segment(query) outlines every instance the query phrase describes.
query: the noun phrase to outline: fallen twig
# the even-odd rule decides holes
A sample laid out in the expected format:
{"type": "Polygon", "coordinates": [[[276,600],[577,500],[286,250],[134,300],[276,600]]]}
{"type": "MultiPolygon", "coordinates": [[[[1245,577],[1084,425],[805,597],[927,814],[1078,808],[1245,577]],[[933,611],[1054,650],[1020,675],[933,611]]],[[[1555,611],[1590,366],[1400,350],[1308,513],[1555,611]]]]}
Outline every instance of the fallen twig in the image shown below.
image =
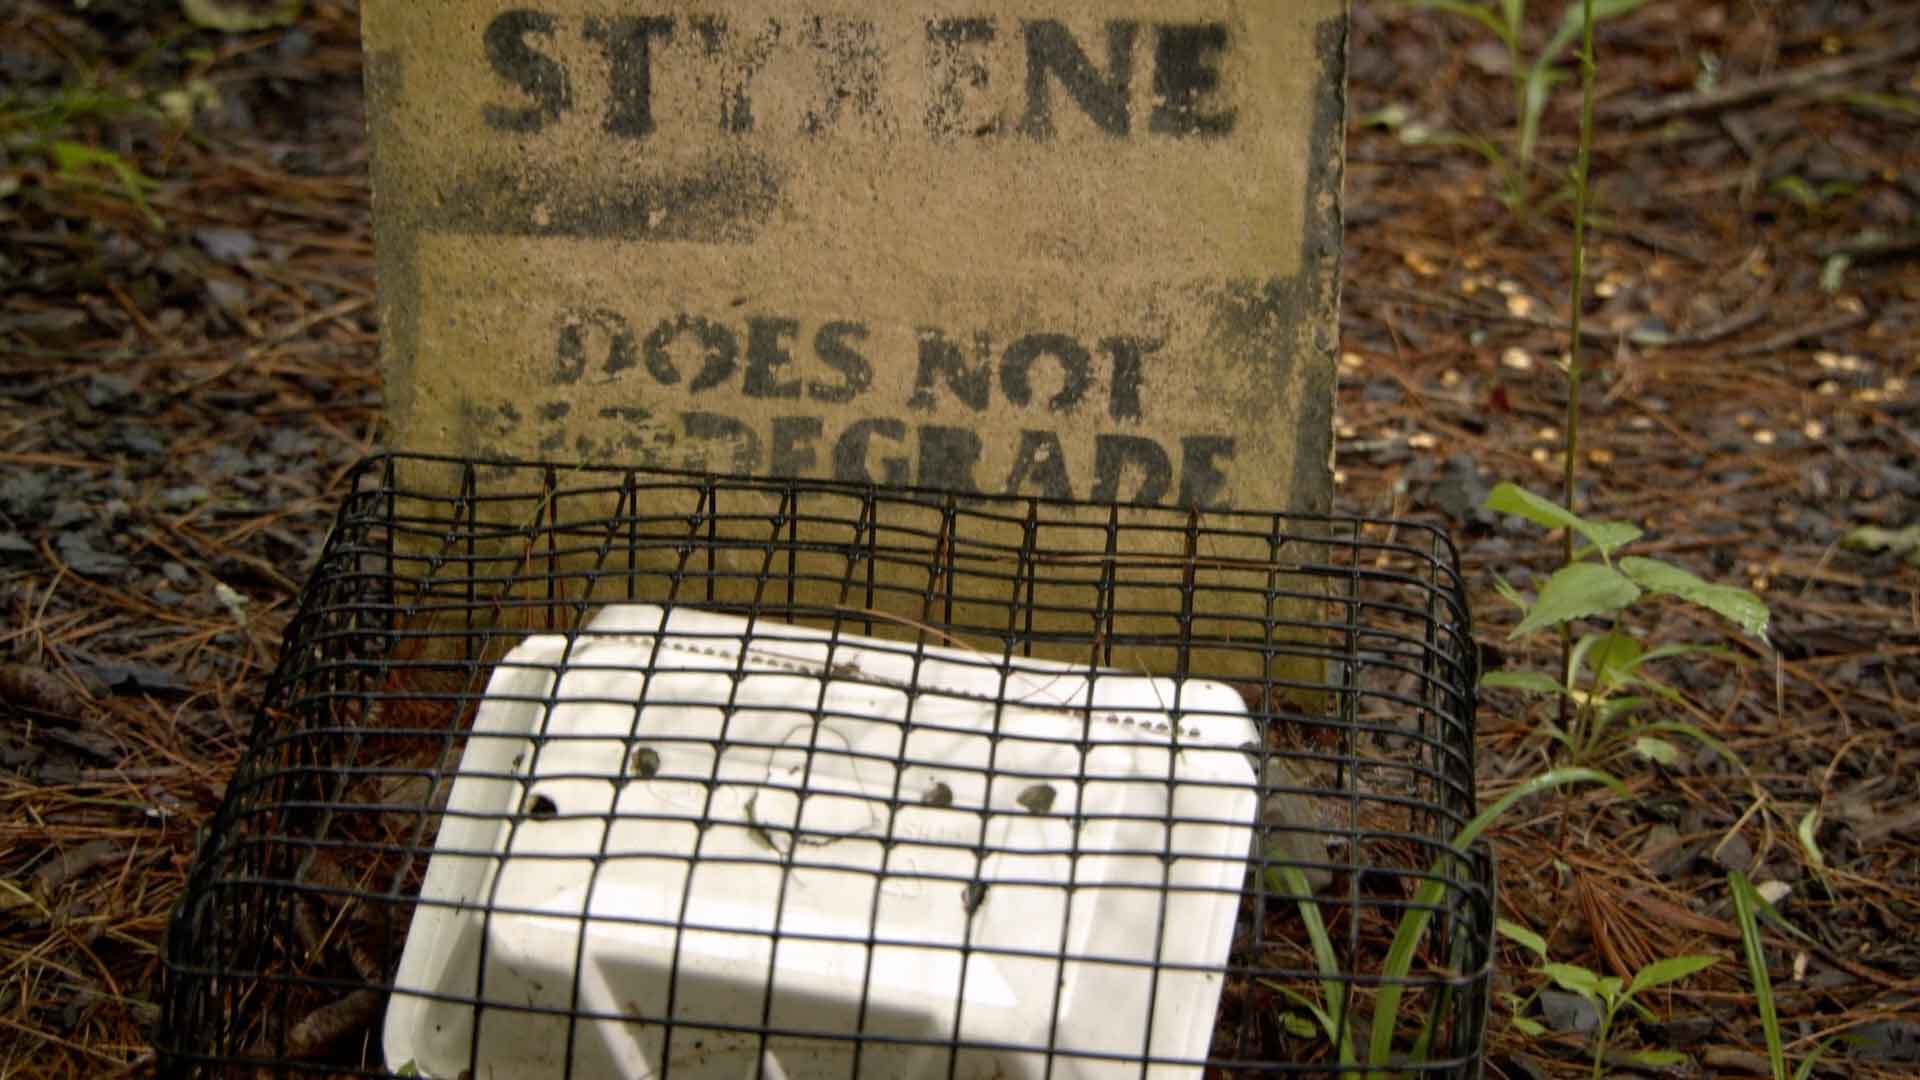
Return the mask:
{"type": "MultiPolygon", "coordinates": [[[[1726,338],[1760,321],[1765,313],[1768,294],[1761,294],[1745,307],[1716,323],[1691,331],[1676,333],[1639,329],[1622,332],[1599,327],[1582,326],[1580,336],[1583,341],[1611,345],[1623,340],[1639,348],[1661,348],[1705,345],[1726,338]]],[[[1399,301],[1467,317],[1522,325],[1562,333],[1568,332],[1570,326],[1562,320],[1514,315],[1508,312],[1452,298],[1447,295],[1394,287],[1378,289],[1355,287],[1348,292],[1356,297],[1399,301]]]]}
{"type": "Polygon", "coordinates": [[[1910,230],[1900,234],[1889,236],[1869,233],[1851,239],[1834,242],[1821,248],[1820,253],[1823,258],[1838,256],[1867,260],[1920,254],[1920,230],[1910,230]]]}
{"type": "Polygon", "coordinates": [[[1828,320],[1812,324],[1793,327],[1761,340],[1732,348],[1726,353],[1730,357],[1743,357],[1774,352],[1790,347],[1802,341],[1854,327],[1867,321],[1870,315],[1864,310],[1856,312],[1849,312],[1828,320]]]}
{"type": "Polygon", "coordinates": [[[1920,49],[1920,35],[1904,39],[1886,48],[1804,65],[1770,75],[1730,84],[1706,91],[1689,91],[1652,100],[1617,102],[1601,108],[1601,115],[1635,124],[1644,124],[1690,113],[1711,112],[1734,107],[1783,92],[1796,90],[1901,60],[1920,49]]]}

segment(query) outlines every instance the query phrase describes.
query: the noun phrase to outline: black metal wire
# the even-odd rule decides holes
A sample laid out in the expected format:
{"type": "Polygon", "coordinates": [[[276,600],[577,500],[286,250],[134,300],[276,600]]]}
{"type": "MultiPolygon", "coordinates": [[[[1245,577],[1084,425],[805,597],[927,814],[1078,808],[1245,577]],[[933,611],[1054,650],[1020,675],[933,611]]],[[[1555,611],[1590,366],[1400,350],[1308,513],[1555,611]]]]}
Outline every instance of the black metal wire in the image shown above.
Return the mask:
{"type": "MultiPolygon", "coordinates": [[[[1190,1066],[1191,1075],[1364,1074],[1371,1026],[1395,1023],[1396,1075],[1478,1076],[1487,1013],[1494,905],[1488,852],[1449,846],[1473,812],[1474,644],[1452,547],[1439,531],[1391,519],[1111,506],[646,470],[386,455],[361,464],[289,629],[246,754],[205,837],[167,935],[167,999],[157,1039],[162,1075],[396,1075],[406,1063],[383,1060],[382,1015],[400,997],[445,1001],[473,1015],[469,1060],[484,1056],[483,1026],[516,1016],[551,1016],[563,1061],[579,1061],[599,1020],[660,1030],[657,1076],[699,1076],[697,1049],[740,1035],[761,1055],[839,1044],[850,1076],[884,1076],[896,1048],[923,1046],[936,1076],[974,1076],[967,1051],[1005,1055],[1033,1075],[1147,1076],[1149,1066],[1190,1066]],[[683,992],[681,941],[709,921],[691,907],[695,860],[753,862],[707,852],[719,783],[707,783],[704,809],[650,827],[696,829],[675,918],[582,911],[564,1003],[501,1000],[481,983],[450,989],[394,985],[410,925],[445,900],[420,896],[439,833],[462,814],[447,808],[476,710],[503,658],[530,634],[564,634],[566,667],[606,604],[638,602],[826,631],[830,650],[849,635],[886,639],[918,679],[933,650],[963,641],[1003,684],[1034,656],[1169,677],[1176,689],[1214,678],[1239,688],[1263,743],[1251,746],[1258,812],[1289,796],[1321,816],[1278,826],[1257,816],[1229,955],[1206,970],[1223,989],[1207,1056],[1171,1057],[1148,1023],[1130,1053],[1061,1044],[1062,978],[1036,1007],[1054,1020],[1031,1046],[969,1035],[960,1004],[938,1034],[884,1032],[888,997],[871,982],[879,950],[917,944],[881,931],[879,878],[888,870],[897,814],[917,801],[902,786],[902,766],[918,766],[903,729],[888,790],[870,800],[886,823],[863,933],[822,933],[776,923],[756,934],[769,958],[809,945],[863,950],[866,979],[838,1028],[782,1020],[786,972],[776,965],[744,1017],[694,1016],[683,992]],[[581,989],[590,921],[672,931],[675,957],[661,1012],[593,1013],[581,989]],[[1382,970],[1393,933],[1428,880],[1441,886],[1412,968],[1396,980],[1382,970]],[[1295,895],[1276,874],[1290,832],[1326,855],[1296,864],[1324,877],[1315,897],[1295,895]],[[1346,1069],[1312,1013],[1331,1001],[1360,1058],[1346,1069]],[[1317,964],[1305,904],[1324,923],[1336,970],[1317,964]],[[1390,981],[1407,988],[1396,1017],[1374,1017],[1370,1006],[1390,981]],[[1423,1021],[1432,1028],[1422,1060],[1405,1059],[1423,1021]]],[[[973,940],[972,906],[954,954],[962,999],[977,958],[1148,971],[1148,1012],[1161,1007],[1163,978],[1191,968],[1156,935],[1149,958],[1076,956],[1067,927],[1102,886],[1081,880],[1080,816],[1064,848],[1068,880],[983,874],[992,849],[984,808],[971,856],[974,876],[922,875],[976,904],[1058,890],[1058,941],[1043,950],[973,940]]],[[[756,743],[733,725],[759,707],[736,698],[748,675],[747,649],[737,649],[720,741],[802,756],[801,800],[822,750],[819,723],[803,745],[756,743]]],[[[784,913],[792,873],[852,869],[811,855],[800,810],[767,834],[780,869],[773,910],[784,913]]],[[[589,897],[607,867],[634,855],[613,843],[617,813],[566,811],[549,803],[543,813],[597,823],[599,841],[582,856],[589,897]]],[[[1161,924],[1189,886],[1173,882],[1175,828],[1208,819],[1176,814],[1171,793],[1160,816],[1161,924]]],[[[996,761],[1022,737],[998,727],[1006,699],[988,702],[996,720],[982,790],[1039,776],[996,761]]],[[[488,972],[493,922],[523,914],[496,897],[480,914],[478,973],[488,972]]],[[[650,678],[682,669],[661,632],[640,668],[650,678]]],[[[570,737],[542,730],[530,739],[526,778],[570,737]]],[[[827,715],[827,671],[811,698],[784,707],[827,715]]],[[[497,823],[510,834],[541,814],[526,805],[497,823]]]]}

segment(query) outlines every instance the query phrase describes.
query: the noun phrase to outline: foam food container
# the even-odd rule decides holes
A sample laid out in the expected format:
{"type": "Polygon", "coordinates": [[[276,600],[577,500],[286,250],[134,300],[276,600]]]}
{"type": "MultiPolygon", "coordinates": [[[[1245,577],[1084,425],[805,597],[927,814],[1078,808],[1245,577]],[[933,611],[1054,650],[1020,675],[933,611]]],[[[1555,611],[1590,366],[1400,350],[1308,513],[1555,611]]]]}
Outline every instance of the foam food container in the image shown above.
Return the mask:
{"type": "MultiPolygon", "coordinates": [[[[387,1065],[425,1077],[771,1077],[848,1077],[866,1078],[1139,1078],[1141,1057],[1206,1058],[1252,835],[1257,787],[1245,746],[1258,738],[1237,692],[1227,686],[1024,660],[851,636],[679,609],[624,604],[603,610],[585,634],[529,636],[496,667],[461,755],[385,1017],[387,1065]]],[[[1146,1076],[1199,1078],[1198,1064],[1161,1063],[1146,1076]]]]}

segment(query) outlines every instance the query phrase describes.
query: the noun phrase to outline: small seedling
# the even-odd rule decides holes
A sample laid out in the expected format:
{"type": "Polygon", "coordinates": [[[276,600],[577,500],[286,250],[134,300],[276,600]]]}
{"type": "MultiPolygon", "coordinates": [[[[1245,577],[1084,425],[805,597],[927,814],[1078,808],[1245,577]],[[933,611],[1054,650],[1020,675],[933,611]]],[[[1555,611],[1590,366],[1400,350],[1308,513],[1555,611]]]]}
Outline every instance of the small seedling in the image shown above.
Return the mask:
{"type": "MultiPolygon", "coordinates": [[[[1541,965],[1541,971],[1563,989],[1581,996],[1600,1011],[1600,1024],[1593,1041],[1594,1047],[1592,1077],[1597,1080],[1604,1075],[1608,1045],[1614,1032],[1614,1024],[1621,1010],[1630,1007],[1647,1019],[1655,1019],[1654,1014],[1636,999],[1642,993],[1689,977],[1717,963],[1719,958],[1714,956],[1690,954],[1657,960],[1639,969],[1630,980],[1624,982],[1619,976],[1603,976],[1578,965],[1547,963],[1541,965]]],[[[1669,1068],[1687,1062],[1684,1054],[1669,1050],[1640,1050],[1626,1056],[1635,1063],[1654,1068],[1669,1068]]]]}
{"type": "MultiPolygon", "coordinates": [[[[1708,583],[1678,566],[1656,559],[1616,554],[1643,534],[1631,523],[1587,521],[1559,504],[1506,482],[1492,489],[1485,507],[1548,527],[1565,529],[1585,541],[1529,600],[1502,579],[1495,579],[1500,594],[1520,609],[1522,617],[1509,639],[1561,627],[1592,616],[1614,616],[1650,596],[1670,596],[1725,617],[1746,633],[1764,639],[1770,615],[1767,605],[1748,590],[1708,583]]],[[[1671,643],[1648,647],[1617,617],[1610,631],[1586,634],[1573,643],[1559,678],[1536,671],[1495,671],[1483,677],[1482,686],[1565,698],[1573,705],[1571,724],[1547,723],[1546,734],[1561,746],[1562,760],[1570,764],[1604,764],[1627,750],[1668,766],[1679,762],[1679,751],[1664,736],[1683,736],[1710,747],[1733,761],[1732,751],[1695,725],[1680,721],[1643,722],[1637,718],[1655,699],[1678,700],[1674,690],[1646,678],[1645,666],[1659,660],[1690,655],[1728,655],[1724,649],[1671,643]]]]}
{"type": "MultiPolygon", "coordinates": [[[[1683,955],[1654,961],[1640,968],[1628,981],[1616,976],[1603,976],[1583,966],[1548,961],[1546,941],[1533,931],[1503,919],[1497,924],[1501,935],[1518,943],[1540,958],[1537,970],[1562,989],[1576,995],[1592,1006],[1599,1020],[1593,1035],[1592,1077],[1596,1080],[1605,1074],[1609,1043],[1615,1031],[1614,1024],[1621,1011],[1629,1007],[1646,1019],[1657,1019],[1637,998],[1655,988],[1685,979],[1717,963],[1719,958],[1705,955],[1683,955]]],[[[1686,1063],[1686,1055],[1670,1050],[1640,1050],[1625,1056],[1635,1064],[1663,1069],[1686,1063]]],[[[1513,1018],[1515,1027],[1532,1036],[1545,1035],[1544,1027],[1520,1014],[1528,1001],[1519,1000],[1513,1018]]]]}
{"type": "MultiPolygon", "coordinates": [[[[1526,1015],[1537,996],[1537,992],[1524,996],[1509,992],[1501,996],[1509,1008],[1511,1024],[1515,1029],[1532,1038],[1542,1037],[1548,1033],[1548,1028],[1526,1015]]],[[[1524,946],[1543,962],[1547,959],[1547,944],[1544,938],[1527,927],[1501,917],[1495,921],[1497,934],[1524,946]]]]}
{"type": "Polygon", "coordinates": [[[1816,185],[1797,175],[1788,174],[1775,178],[1769,185],[1769,191],[1791,201],[1812,217],[1830,213],[1833,203],[1854,194],[1856,186],[1850,182],[1839,180],[1829,181],[1816,185]]]}
{"type": "Polygon", "coordinates": [[[88,77],[43,98],[15,92],[0,94],[0,151],[14,151],[23,157],[45,159],[51,176],[74,186],[110,189],[115,186],[148,224],[158,229],[163,223],[147,201],[146,193],[159,186],[119,153],[79,140],[78,130],[89,123],[127,116],[155,116],[155,110],[142,102],[98,86],[88,77]],[[102,184],[97,178],[101,173],[112,179],[112,185],[102,184]]]}

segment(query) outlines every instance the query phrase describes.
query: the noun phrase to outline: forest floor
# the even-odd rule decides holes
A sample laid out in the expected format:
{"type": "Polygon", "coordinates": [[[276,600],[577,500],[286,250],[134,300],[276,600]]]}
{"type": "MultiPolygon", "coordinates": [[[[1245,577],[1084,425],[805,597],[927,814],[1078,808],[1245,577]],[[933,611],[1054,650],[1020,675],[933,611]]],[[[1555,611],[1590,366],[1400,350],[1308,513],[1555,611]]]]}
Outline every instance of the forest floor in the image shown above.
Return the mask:
{"type": "MultiPolygon", "coordinates": [[[[1920,560],[1841,544],[1855,528],[1920,526],[1920,37],[1911,3],[1663,0],[1601,27],[1589,359],[1578,460],[1582,513],[1645,527],[1644,550],[1764,597],[1774,618],[1766,644],[1692,609],[1654,606],[1639,616],[1660,640],[1725,646],[1657,669],[1680,698],[1664,715],[1698,724],[1739,756],[1613,761],[1630,794],[1539,799],[1493,832],[1503,915],[1544,935],[1554,959],[1621,976],[1658,957],[1705,951],[1725,960],[1653,1001],[1655,1020],[1629,1023],[1616,1046],[1681,1050],[1693,1075],[1762,1075],[1766,1056],[1726,880],[1736,868],[1775,891],[1787,926],[1763,931],[1792,1060],[1840,1034],[1817,1075],[1914,1076],[1920,1055],[1920,560]]],[[[381,403],[358,10],[345,0],[315,0],[294,28],[229,36],[195,28],[166,5],[18,0],[0,12],[0,716],[0,1076],[99,1076],[148,1068],[162,985],[162,934],[205,823],[242,755],[285,629],[354,462],[378,447],[381,403]]],[[[1573,152],[1576,114],[1569,85],[1555,90],[1520,209],[1502,205],[1500,176],[1478,155],[1417,132],[1469,132],[1510,146],[1513,100],[1506,52],[1473,23],[1360,0],[1353,14],[1336,502],[1344,512],[1419,518],[1449,529],[1460,549],[1486,668],[1552,670],[1556,647],[1546,635],[1514,642],[1494,575],[1529,590],[1558,563],[1558,542],[1478,508],[1498,479],[1556,492],[1564,422],[1569,206],[1553,197],[1573,152]]],[[[1483,800],[1548,767],[1547,705],[1491,692],[1480,701],[1478,765],[1483,800]]],[[[1576,1010],[1528,1008],[1546,1033],[1525,1035],[1500,997],[1489,1024],[1491,1076],[1584,1076],[1587,1045],[1576,1010]]],[[[1545,986],[1529,953],[1502,941],[1498,989],[1525,996],[1545,986]]]]}

